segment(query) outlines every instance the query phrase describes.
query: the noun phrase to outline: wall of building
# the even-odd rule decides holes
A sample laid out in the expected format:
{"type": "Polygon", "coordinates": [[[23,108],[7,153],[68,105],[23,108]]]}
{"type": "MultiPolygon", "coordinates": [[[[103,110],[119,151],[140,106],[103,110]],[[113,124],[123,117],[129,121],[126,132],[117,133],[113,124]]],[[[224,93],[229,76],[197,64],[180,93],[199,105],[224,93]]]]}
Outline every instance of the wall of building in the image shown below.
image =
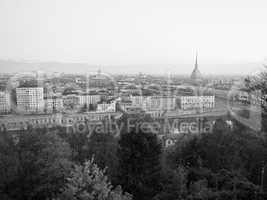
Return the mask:
{"type": "Polygon", "coordinates": [[[11,108],[11,102],[10,93],[5,91],[1,92],[0,93],[0,113],[6,113],[10,112],[11,108]]]}
{"type": "Polygon", "coordinates": [[[39,113],[44,111],[44,99],[43,88],[37,87],[33,87],[31,88],[16,88],[17,104],[17,108],[19,112],[26,113],[39,113]]]}

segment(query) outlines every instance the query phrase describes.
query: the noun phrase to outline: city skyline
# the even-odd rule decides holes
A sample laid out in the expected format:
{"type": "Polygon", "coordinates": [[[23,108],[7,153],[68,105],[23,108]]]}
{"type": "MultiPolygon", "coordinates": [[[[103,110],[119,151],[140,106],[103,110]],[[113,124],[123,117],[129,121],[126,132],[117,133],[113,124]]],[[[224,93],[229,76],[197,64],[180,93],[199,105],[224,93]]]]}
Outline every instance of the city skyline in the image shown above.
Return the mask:
{"type": "Polygon", "coordinates": [[[0,0],[0,199],[13,200],[84,200],[88,199],[117,200],[267,200],[267,39],[266,0],[102,0],[0,0]]]}
{"type": "MultiPolygon", "coordinates": [[[[194,57],[192,63],[178,64],[140,64],[134,65],[132,64],[118,65],[90,64],[82,62],[68,62],[46,61],[41,62],[25,60],[0,60],[0,73],[20,73],[36,71],[51,73],[57,72],[62,73],[95,73],[99,70],[105,73],[114,74],[135,74],[142,73],[154,75],[165,75],[172,74],[178,75],[189,76],[194,68],[194,57]]],[[[257,62],[253,63],[219,64],[209,64],[201,63],[198,65],[201,72],[204,76],[216,76],[239,75],[243,76],[250,75],[256,75],[264,70],[266,62],[257,62]]]]}
{"type": "MultiPolygon", "coordinates": [[[[226,72],[233,73],[245,73],[249,74],[258,70],[266,62],[267,42],[266,36],[267,32],[265,15],[266,2],[260,0],[256,2],[244,1],[229,1],[219,2],[206,0],[201,2],[189,1],[135,1],[135,2],[115,0],[111,2],[104,0],[95,2],[91,1],[40,1],[30,1],[24,2],[12,0],[11,1],[1,0],[0,5],[0,37],[0,59],[7,60],[45,62],[81,63],[109,68],[102,71],[130,72],[136,71],[134,67],[139,66],[141,72],[156,71],[152,69],[161,66],[171,72],[186,74],[191,72],[196,50],[199,50],[199,68],[205,74],[222,74],[226,72]]],[[[19,71],[8,67],[1,66],[1,71],[19,71]]],[[[66,68],[66,72],[75,72],[76,70],[66,68]]],[[[59,67],[54,71],[65,71],[59,67]]],[[[161,73],[165,71],[160,68],[161,73]]],[[[24,68],[23,70],[33,70],[24,68]]]]}

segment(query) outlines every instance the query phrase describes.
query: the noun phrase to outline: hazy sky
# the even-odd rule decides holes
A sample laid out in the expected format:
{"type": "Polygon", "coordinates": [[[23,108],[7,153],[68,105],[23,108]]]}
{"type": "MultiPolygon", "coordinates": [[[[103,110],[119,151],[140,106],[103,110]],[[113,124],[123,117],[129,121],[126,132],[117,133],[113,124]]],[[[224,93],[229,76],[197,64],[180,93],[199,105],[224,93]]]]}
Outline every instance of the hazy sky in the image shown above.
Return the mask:
{"type": "MultiPolygon", "coordinates": [[[[83,62],[94,65],[139,65],[146,66],[143,70],[152,70],[153,64],[168,66],[181,73],[193,70],[187,68],[194,63],[195,50],[198,50],[200,67],[204,73],[222,73],[226,71],[241,72],[248,72],[253,71],[256,63],[261,63],[267,56],[267,0],[261,0],[125,0],[0,0],[0,59],[6,59],[44,61],[83,62]],[[230,64],[223,68],[216,69],[216,64],[230,64]],[[241,66],[246,63],[246,67],[241,66]]],[[[154,72],[158,70],[153,68],[154,72]]]]}

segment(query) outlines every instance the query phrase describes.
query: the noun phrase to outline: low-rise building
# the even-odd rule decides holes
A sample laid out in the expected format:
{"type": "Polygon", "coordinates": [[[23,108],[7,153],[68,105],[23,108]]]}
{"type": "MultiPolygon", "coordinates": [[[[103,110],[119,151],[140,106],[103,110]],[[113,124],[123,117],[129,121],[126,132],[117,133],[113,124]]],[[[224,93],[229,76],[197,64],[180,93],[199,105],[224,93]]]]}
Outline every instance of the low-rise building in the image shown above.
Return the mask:
{"type": "Polygon", "coordinates": [[[79,107],[79,97],[75,94],[71,94],[67,95],[64,95],[63,98],[63,105],[64,109],[68,110],[72,110],[79,109],[80,105],[79,107]]]}
{"type": "Polygon", "coordinates": [[[85,106],[85,105],[89,106],[90,104],[95,105],[101,100],[101,96],[99,95],[94,95],[82,94],[78,96],[79,100],[79,105],[81,106],[85,106]]]}
{"type": "Polygon", "coordinates": [[[145,96],[130,96],[130,100],[131,100],[133,105],[136,106],[144,107],[146,102],[147,97],[145,96]]]}
{"type": "Polygon", "coordinates": [[[131,101],[120,101],[119,104],[119,108],[123,111],[125,111],[129,108],[133,107],[133,105],[131,101]]]}
{"type": "Polygon", "coordinates": [[[9,131],[20,130],[24,130],[30,127],[35,128],[50,128],[60,126],[67,127],[72,126],[76,126],[80,125],[80,122],[89,123],[101,122],[102,120],[109,119],[116,119],[120,118],[122,114],[119,112],[107,112],[103,113],[91,112],[87,112],[89,113],[84,113],[64,114],[60,113],[54,114],[42,114],[36,115],[38,114],[30,115],[7,115],[2,117],[0,123],[0,130],[5,129],[9,131]]]}
{"type": "Polygon", "coordinates": [[[62,97],[53,96],[55,97],[47,98],[45,100],[45,112],[48,113],[57,112],[61,112],[63,109],[63,101],[62,97]]]}
{"type": "Polygon", "coordinates": [[[115,112],[116,110],[116,102],[114,101],[110,103],[105,103],[97,104],[97,112],[115,112]]]}
{"type": "Polygon", "coordinates": [[[150,96],[146,98],[145,110],[147,111],[164,110],[175,110],[176,106],[176,98],[171,96],[150,96]]]}
{"type": "Polygon", "coordinates": [[[146,111],[165,110],[174,110],[176,107],[176,97],[170,96],[131,96],[131,100],[133,105],[135,106],[139,106],[140,107],[146,111]]]}
{"type": "Polygon", "coordinates": [[[183,110],[193,110],[195,109],[201,112],[202,111],[213,109],[215,106],[215,96],[182,96],[178,98],[178,104],[180,109],[183,110]]]}

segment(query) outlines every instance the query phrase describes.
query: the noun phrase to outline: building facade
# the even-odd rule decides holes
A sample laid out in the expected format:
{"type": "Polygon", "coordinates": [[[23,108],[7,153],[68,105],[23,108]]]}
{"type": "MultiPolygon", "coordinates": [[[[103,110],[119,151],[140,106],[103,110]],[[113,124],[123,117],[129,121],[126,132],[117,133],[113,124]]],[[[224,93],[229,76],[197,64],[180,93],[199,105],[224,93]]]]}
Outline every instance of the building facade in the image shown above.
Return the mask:
{"type": "Polygon", "coordinates": [[[109,119],[118,119],[123,115],[119,112],[112,112],[108,113],[108,112],[103,113],[91,112],[89,113],[83,113],[65,114],[59,113],[61,114],[45,114],[35,115],[37,114],[31,115],[7,115],[2,118],[0,122],[0,132],[2,130],[1,129],[5,129],[9,131],[20,130],[25,130],[29,127],[36,128],[45,128],[43,127],[50,128],[60,126],[66,127],[71,126],[79,125],[81,121],[85,123],[82,124],[89,122],[95,123],[93,122],[101,122],[102,120],[109,119]]]}
{"type": "Polygon", "coordinates": [[[11,104],[10,93],[5,91],[1,91],[3,92],[0,92],[0,113],[7,113],[11,111],[11,104]]]}
{"type": "Polygon", "coordinates": [[[114,101],[115,102],[107,103],[97,104],[97,110],[95,111],[100,112],[115,112],[116,110],[116,102],[114,101]]]}
{"type": "Polygon", "coordinates": [[[209,110],[214,108],[215,106],[215,96],[181,96],[178,101],[179,108],[182,110],[191,110],[195,109],[201,111],[209,110]]]}
{"type": "Polygon", "coordinates": [[[131,96],[131,100],[133,105],[135,106],[139,106],[140,107],[146,111],[165,110],[175,110],[176,106],[176,97],[170,96],[131,96]]]}
{"type": "Polygon", "coordinates": [[[40,113],[44,111],[44,97],[43,88],[39,87],[31,87],[27,88],[23,87],[21,88],[16,88],[17,106],[17,108],[18,112],[27,113],[40,113]]]}
{"type": "Polygon", "coordinates": [[[131,100],[133,105],[136,106],[144,107],[146,102],[146,98],[148,97],[142,96],[130,96],[130,100],[131,100]]]}
{"type": "Polygon", "coordinates": [[[145,110],[147,111],[151,111],[162,110],[160,111],[167,110],[175,110],[176,106],[176,99],[175,97],[167,96],[151,96],[146,99],[145,110]]]}
{"type": "Polygon", "coordinates": [[[61,112],[63,109],[63,99],[60,97],[52,97],[50,98],[46,98],[45,101],[45,111],[46,113],[61,112]]]}
{"type": "Polygon", "coordinates": [[[101,100],[101,96],[99,95],[88,95],[84,94],[86,95],[80,95],[78,96],[79,100],[79,105],[81,106],[85,106],[85,105],[89,106],[91,104],[95,105],[101,100]]]}

